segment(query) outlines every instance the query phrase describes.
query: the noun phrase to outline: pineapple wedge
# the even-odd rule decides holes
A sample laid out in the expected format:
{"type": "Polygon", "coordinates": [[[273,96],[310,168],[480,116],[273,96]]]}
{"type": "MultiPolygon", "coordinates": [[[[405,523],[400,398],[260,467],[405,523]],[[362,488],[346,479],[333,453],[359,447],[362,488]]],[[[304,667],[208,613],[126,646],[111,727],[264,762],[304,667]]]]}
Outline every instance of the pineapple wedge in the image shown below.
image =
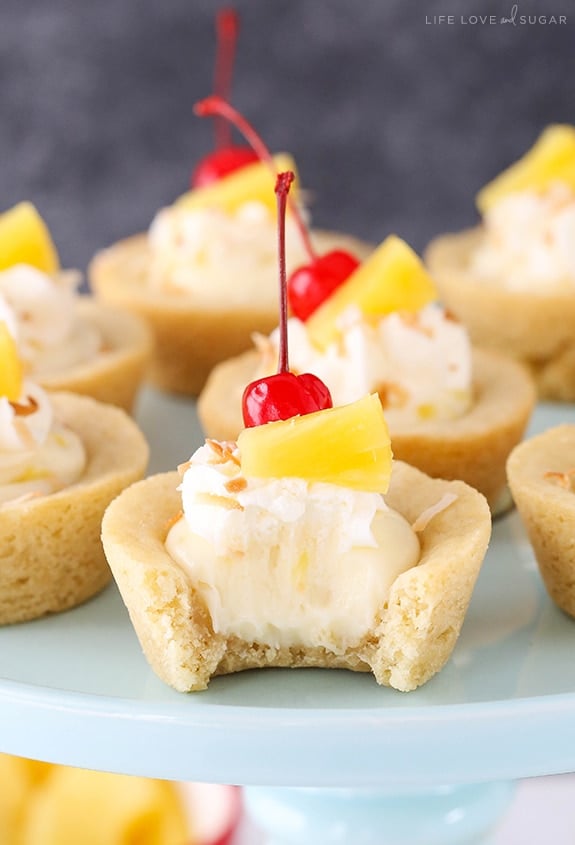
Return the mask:
{"type": "Polygon", "coordinates": [[[397,310],[416,311],[438,298],[434,284],[417,254],[399,237],[391,235],[358,267],[340,287],[313,312],[306,324],[309,338],[319,349],[324,349],[339,336],[338,319],[348,307],[355,305],[367,316],[382,316],[397,310]]]}
{"type": "MultiPolygon", "coordinates": [[[[219,208],[228,213],[233,213],[246,202],[259,201],[275,214],[276,210],[275,179],[272,169],[267,162],[256,162],[231,173],[214,183],[188,192],[180,197],[176,202],[176,206],[190,210],[211,207],[219,208]]],[[[277,172],[291,170],[297,175],[294,161],[289,155],[284,153],[273,156],[274,166],[277,172]]],[[[291,188],[291,196],[295,198],[294,188],[296,183],[291,188]]]]}
{"type": "Polygon", "coordinates": [[[6,397],[10,401],[17,401],[21,395],[23,383],[23,369],[18,354],[16,344],[9,331],[5,322],[0,322],[0,397],[6,397]]]}
{"type": "Polygon", "coordinates": [[[388,429],[378,395],[372,394],[350,404],[284,420],[244,429],[238,439],[243,474],[247,477],[263,477],[267,478],[298,477],[311,481],[331,483],[361,491],[386,493],[389,485],[392,463],[392,452],[388,429]]]}
{"type": "Polygon", "coordinates": [[[534,145],[524,156],[489,183],[478,193],[476,201],[479,211],[483,214],[502,198],[511,193],[529,189],[540,191],[545,189],[552,182],[557,181],[565,183],[575,191],[575,128],[567,125],[552,125],[544,130],[534,145]]]}
{"type": "Polygon", "coordinates": [[[53,274],[57,272],[60,266],[57,252],[48,229],[35,207],[30,202],[22,202],[0,215],[0,272],[16,264],[25,264],[30,265],[48,274],[53,274]]]}
{"type": "Polygon", "coordinates": [[[185,845],[190,842],[190,832],[184,808],[176,788],[173,783],[139,777],[55,766],[48,779],[30,802],[24,826],[22,841],[31,845],[101,845],[135,845],[185,845]]]}

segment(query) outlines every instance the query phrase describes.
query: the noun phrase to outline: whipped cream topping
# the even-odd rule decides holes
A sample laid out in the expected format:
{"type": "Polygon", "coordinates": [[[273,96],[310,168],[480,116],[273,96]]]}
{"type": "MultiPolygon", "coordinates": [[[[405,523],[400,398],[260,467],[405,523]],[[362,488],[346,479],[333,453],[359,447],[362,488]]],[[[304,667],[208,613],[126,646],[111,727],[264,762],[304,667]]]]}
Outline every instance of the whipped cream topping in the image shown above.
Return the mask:
{"type": "MultiPolygon", "coordinates": [[[[221,307],[223,294],[230,306],[249,303],[255,297],[262,306],[273,307],[277,300],[277,245],[276,218],[263,203],[253,201],[242,205],[232,214],[216,208],[189,209],[176,205],[160,210],[149,228],[149,243],[151,250],[150,285],[157,288],[201,295],[202,301],[221,307]]],[[[289,272],[307,260],[295,220],[288,214],[286,221],[286,237],[289,272]]]]}
{"type": "MultiPolygon", "coordinates": [[[[335,406],[350,403],[369,393],[379,392],[388,424],[403,424],[430,419],[452,419],[466,412],[472,400],[472,369],[470,340],[463,326],[449,317],[443,308],[436,304],[430,304],[416,313],[394,312],[374,323],[366,322],[358,308],[350,308],[342,315],[340,338],[323,351],[316,348],[309,339],[305,324],[296,318],[290,318],[288,325],[290,368],[295,372],[311,372],[325,382],[329,388],[335,406]]],[[[268,374],[276,369],[279,331],[275,330],[268,339],[256,336],[255,341],[260,350],[260,365],[258,376],[268,374]]]]}
{"type": "Polygon", "coordinates": [[[374,625],[398,574],[416,564],[420,554],[417,537],[405,519],[387,506],[381,494],[360,492],[331,484],[309,482],[301,478],[261,479],[243,477],[240,456],[235,444],[207,441],[186,464],[181,487],[184,517],[170,529],[165,546],[172,557],[189,572],[210,613],[214,631],[277,647],[292,645],[323,646],[337,652],[359,642],[374,625]]]}
{"type": "Polygon", "coordinates": [[[489,280],[496,279],[509,288],[521,290],[547,291],[551,288],[575,287],[575,193],[566,185],[556,181],[545,192],[525,191],[509,194],[489,209],[484,218],[484,237],[471,259],[470,270],[475,278],[489,280]]]}
{"type": "Polygon", "coordinates": [[[26,381],[19,403],[12,403],[5,397],[0,397],[0,504],[25,497],[49,494],[73,483],[80,477],[85,467],[86,459],[84,447],[79,437],[55,419],[48,395],[39,386],[26,381]]]}
{"type": "Polygon", "coordinates": [[[98,330],[79,317],[76,312],[76,290],[80,281],[80,275],[72,271],[60,273],[54,278],[31,266],[19,264],[0,272],[0,320],[4,321],[17,344],[20,357],[27,372],[33,373],[35,377],[53,374],[76,364],[88,361],[100,351],[101,341],[98,330]]]}

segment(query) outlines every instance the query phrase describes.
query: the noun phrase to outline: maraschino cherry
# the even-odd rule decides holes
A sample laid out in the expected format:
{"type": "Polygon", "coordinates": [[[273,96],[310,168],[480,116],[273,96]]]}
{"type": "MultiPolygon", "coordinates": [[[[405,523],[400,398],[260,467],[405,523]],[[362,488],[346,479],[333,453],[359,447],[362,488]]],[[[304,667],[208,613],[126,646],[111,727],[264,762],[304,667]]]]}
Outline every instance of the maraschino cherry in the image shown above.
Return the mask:
{"type": "Polygon", "coordinates": [[[285,255],[285,219],[288,193],[294,178],[293,172],[287,171],[278,174],[275,187],[278,207],[278,250],[280,294],[279,351],[278,372],[274,375],[256,380],[247,385],[243,393],[242,406],[244,423],[246,427],[258,426],[272,421],[285,420],[297,415],[304,415],[332,407],[332,399],[328,388],[320,379],[310,373],[298,374],[289,372],[287,318],[287,285],[285,255]]]}
{"type": "MultiPolygon", "coordinates": [[[[303,322],[349,277],[361,262],[349,252],[342,250],[333,250],[321,256],[317,255],[312,245],[308,230],[295,203],[291,202],[290,209],[296,221],[306,251],[309,257],[309,263],[298,268],[291,274],[287,282],[287,295],[291,312],[303,322]]],[[[224,99],[215,94],[195,104],[194,111],[199,116],[219,116],[234,124],[251,145],[258,159],[269,163],[275,171],[272,155],[263,141],[246,119],[224,99]]]]}
{"type": "MultiPolygon", "coordinates": [[[[215,150],[200,160],[193,172],[191,179],[191,188],[202,187],[216,181],[234,171],[259,160],[257,154],[248,146],[232,145],[230,126],[226,120],[217,117],[215,121],[215,150]]],[[[217,43],[214,82],[214,91],[225,100],[229,99],[231,87],[233,65],[239,27],[239,18],[234,9],[227,8],[221,10],[216,17],[216,27],[217,43]]]]}

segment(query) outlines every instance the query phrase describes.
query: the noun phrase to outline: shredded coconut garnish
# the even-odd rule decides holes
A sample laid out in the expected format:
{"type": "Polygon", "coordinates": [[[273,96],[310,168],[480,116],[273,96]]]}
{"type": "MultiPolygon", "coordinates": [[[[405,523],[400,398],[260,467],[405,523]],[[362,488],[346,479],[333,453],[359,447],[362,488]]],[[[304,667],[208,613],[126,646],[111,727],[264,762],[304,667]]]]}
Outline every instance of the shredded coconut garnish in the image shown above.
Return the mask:
{"type": "Polygon", "coordinates": [[[446,509],[458,498],[456,494],[450,493],[445,493],[438,502],[424,510],[415,521],[412,525],[412,530],[418,533],[423,531],[434,517],[446,509]]]}
{"type": "Polygon", "coordinates": [[[544,479],[571,492],[575,492],[575,468],[565,471],[567,472],[549,471],[544,473],[544,479]]]}

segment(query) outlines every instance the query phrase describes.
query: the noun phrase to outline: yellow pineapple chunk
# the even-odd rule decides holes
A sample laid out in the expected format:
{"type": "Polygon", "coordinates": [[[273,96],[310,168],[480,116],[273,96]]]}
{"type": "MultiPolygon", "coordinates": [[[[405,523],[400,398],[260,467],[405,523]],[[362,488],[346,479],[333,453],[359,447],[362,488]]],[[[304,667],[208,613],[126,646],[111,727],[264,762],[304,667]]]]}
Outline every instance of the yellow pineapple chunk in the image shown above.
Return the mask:
{"type": "Polygon", "coordinates": [[[554,181],[563,182],[575,191],[575,128],[567,125],[552,125],[544,130],[532,148],[521,158],[484,187],[477,195],[476,201],[479,211],[484,214],[497,202],[509,194],[526,190],[543,191],[554,181]]]}
{"type": "Polygon", "coordinates": [[[5,397],[12,401],[17,401],[20,397],[22,392],[23,378],[23,368],[18,353],[16,344],[9,331],[5,322],[0,322],[0,397],[5,397]]]}
{"type": "Polygon", "coordinates": [[[191,836],[182,801],[174,784],[164,781],[62,767],[55,767],[51,775],[30,802],[22,841],[34,845],[128,845],[185,845],[190,842],[191,836]]]}
{"type": "Polygon", "coordinates": [[[306,324],[309,338],[317,347],[324,349],[339,336],[338,320],[346,309],[355,304],[365,316],[383,316],[397,310],[416,311],[437,298],[436,289],[420,258],[404,241],[392,234],[356,269],[340,287],[313,312],[306,324]]]}
{"type": "Polygon", "coordinates": [[[53,274],[57,272],[60,266],[57,252],[48,229],[35,207],[30,202],[22,202],[0,215],[0,271],[8,268],[17,264],[25,264],[30,265],[48,274],[53,274]]]}
{"type": "MultiPolygon", "coordinates": [[[[275,176],[269,164],[265,162],[255,162],[233,172],[213,183],[190,191],[180,197],[176,202],[176,206],[188,209],[217,208],[232,214],[245,203],[252,201],[260,202],[275,213],[277,205],[275,191],[275,176]]],[[[297,177],[295,163],[290,155],[281,153],[273,156],[274,166],[277,172],[292,170],[297,177]]],[[[297,179],[292,186],[290,195],[294,200],[297,179]]]]}
{"type": "Polygon", "coordinates": [[[238,439],[243,474],[247,477],[263,477],[267,478],[298,477],[311,481],[332,483],[362,491],[385,493],[388,488],[392,464],[392,453],[388,429],[378,395],[372,394],[350,404],[245,429],[241,433],[238,439]]]}

